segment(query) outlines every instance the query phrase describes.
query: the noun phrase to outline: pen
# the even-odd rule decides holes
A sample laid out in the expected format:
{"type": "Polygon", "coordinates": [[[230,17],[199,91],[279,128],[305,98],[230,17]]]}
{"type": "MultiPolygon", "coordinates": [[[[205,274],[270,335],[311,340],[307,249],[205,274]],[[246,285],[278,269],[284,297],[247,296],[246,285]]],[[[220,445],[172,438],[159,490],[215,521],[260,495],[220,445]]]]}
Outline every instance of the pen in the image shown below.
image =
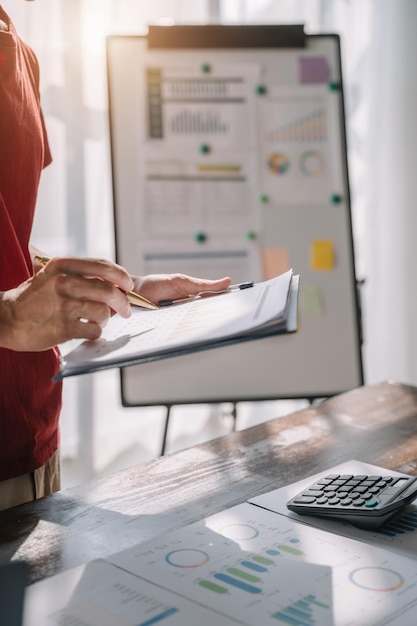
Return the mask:
{"type": "Polygon", "coordinates": [[[195,295],[191,295],[185,298],[174,300],[162,300],[158,302],[159,307],[172,306],[170,305],[177,304],[191,301],[205,295],[218,295],[230,292],[230,291],[243,290],[254,286],[254,281],[246,281],[246,282],[235,284],[230,286],[226,289],[219,291],[211,290],[207,290],[199,292],[195,295]]]}
{"type": "MultiPolygon", "coordinates": [[[[158,306],[153,303],[142,296],[131,291],[127,291],[129,292],[124,292],[126,295],[130,304],[153,310],[158,309],[158,306]]],[[[46,265],[50,259],[49,257],[39,255],[35,255],[35,259],[42,265],[46,265]]]]}

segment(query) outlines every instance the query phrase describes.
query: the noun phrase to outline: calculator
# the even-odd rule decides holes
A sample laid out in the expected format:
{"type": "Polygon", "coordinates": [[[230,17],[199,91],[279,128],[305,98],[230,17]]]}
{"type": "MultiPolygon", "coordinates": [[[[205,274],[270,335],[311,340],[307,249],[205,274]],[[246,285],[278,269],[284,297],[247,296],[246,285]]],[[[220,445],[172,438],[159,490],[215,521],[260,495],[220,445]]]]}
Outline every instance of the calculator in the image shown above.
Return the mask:
{"type": "Polygon", "coordinates": [[[375,530],[379,528],[395,513],[417,497],[417,477],[405,475],[389,475],[341,474],[331,473],[317,480],[286,503],[288,509],[301,515],[310,515],[343,520],[361,528],[375,530]]]}

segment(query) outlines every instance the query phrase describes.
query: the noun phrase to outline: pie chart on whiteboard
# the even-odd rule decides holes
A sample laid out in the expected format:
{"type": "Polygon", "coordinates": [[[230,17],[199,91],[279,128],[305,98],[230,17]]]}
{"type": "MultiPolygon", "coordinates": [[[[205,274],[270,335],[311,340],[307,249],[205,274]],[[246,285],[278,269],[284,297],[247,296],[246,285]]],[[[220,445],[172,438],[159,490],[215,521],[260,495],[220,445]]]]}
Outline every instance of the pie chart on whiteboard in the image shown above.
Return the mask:
{"type": "Polygon", "coordinates": [[[300,164],[299,162],[300,169],[303,175],[309,177],[317,177],[321,176],[324,172],[325,166],[324,159],[322,153],[316,150],[310,150],[303,152],[300,158],[300,164]]]}
{"type": "Polygon", "coordinates": [[[272,153],[268,159],[268,166],[272,174],[276,175],[281,176],[286,174],[290,167],[290,162],[287,156],[283,153],[272,153]]]}

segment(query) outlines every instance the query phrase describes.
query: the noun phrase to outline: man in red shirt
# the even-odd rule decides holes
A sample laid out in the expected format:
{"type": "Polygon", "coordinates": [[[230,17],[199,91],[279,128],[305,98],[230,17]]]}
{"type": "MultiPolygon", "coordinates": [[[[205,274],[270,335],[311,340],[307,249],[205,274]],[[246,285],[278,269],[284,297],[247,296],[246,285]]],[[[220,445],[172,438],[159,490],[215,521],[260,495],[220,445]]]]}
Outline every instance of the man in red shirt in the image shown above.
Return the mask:
{"type": "Polygon", "coordinates": [[[182,298],[206,289],[223,289],[229,286],[230,278],[213,281],[198,279],[178,274],[131,277],[125,269],[109,261],[91,259],[55,258],[44,267],[37,265],[30,239],[41,171],[51,160],[39,99],[39,70],[35,54],[19,39],[9,15],[0,7],[0,294],[0,510],[46,495],[60,488],[59,471],[59,434],[58,423],[61,404],[61,383],[51,381],[59,366],[58,344],[74,338],[97,339],[113,311],[127,318],[132,313],[124,291],[134,290],[152,301],[182,298]]]}

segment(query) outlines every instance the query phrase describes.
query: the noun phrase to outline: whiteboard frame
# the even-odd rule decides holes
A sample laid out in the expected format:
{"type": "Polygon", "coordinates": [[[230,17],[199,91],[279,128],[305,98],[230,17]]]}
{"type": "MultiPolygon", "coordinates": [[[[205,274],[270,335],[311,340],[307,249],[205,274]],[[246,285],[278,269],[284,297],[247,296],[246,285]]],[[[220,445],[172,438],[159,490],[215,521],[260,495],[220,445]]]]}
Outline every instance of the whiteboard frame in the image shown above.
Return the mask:
{"type": "MultiPolygon", "coordinates": [[[[126,407],[163,405],[253,401],[303,398],[312,400],[337,394],[363,385],[362,343],[360,297],[355,271],[354,250],[346,142],[346,135],[340,45],[340,40],[337,34],[309,35],[305,37],[307,47],[313,41],[331,41],[335,43],[337,51],[335,62],[340,80],[339,90],[340,98],[340,136],[345,206],[347,213],[347,230],[345,234],[352,280],[346,287],[349,292],[349,305],[352,309],[353,342],[352,351],[353,357],[352,372],[343,380],[335,379],[327,385],[316,378],[319,366],[311,369],[311,381],[298,385],[298,364],[286,363],[284,373],[288,377],[286,387],[279,389],[280,381],[266,380],[266,386],[259,377],[259,362],[265,362],[269,371],[274,364],[274,354],[289,341],[296,347],[299,337],[274,337],[222,348],[216,348],[194,354],[174,357],[151,363],[120,369],[121,397],[122,405],[126,407]],[[217,376],[219,361],[229,373],[238,366],[240,375],[229,376],[226,386],[217,378],[217,388],[213,391],[205,386],[205,382],[217,376]],[[171,381],[181,369],[196,378],[191,379],[192,388],[178,389],[178,380],[171,381]]],[[[124,42],[144,41],[147,37],[131,35],[116,35],[107,38],[107,58],[110,134],[116,261],[123,264],[121,233],[126,226],[120,193],[122,183],[117,165],[117,143],[115,118],[121,112],[115,112],[113,45],[124,42]]],[[[276,50],[268,47],[267,54],[280,51],[278,45],[276,50]]],[[[251,30],[263,27],[253,26],[251,30]]]]}

